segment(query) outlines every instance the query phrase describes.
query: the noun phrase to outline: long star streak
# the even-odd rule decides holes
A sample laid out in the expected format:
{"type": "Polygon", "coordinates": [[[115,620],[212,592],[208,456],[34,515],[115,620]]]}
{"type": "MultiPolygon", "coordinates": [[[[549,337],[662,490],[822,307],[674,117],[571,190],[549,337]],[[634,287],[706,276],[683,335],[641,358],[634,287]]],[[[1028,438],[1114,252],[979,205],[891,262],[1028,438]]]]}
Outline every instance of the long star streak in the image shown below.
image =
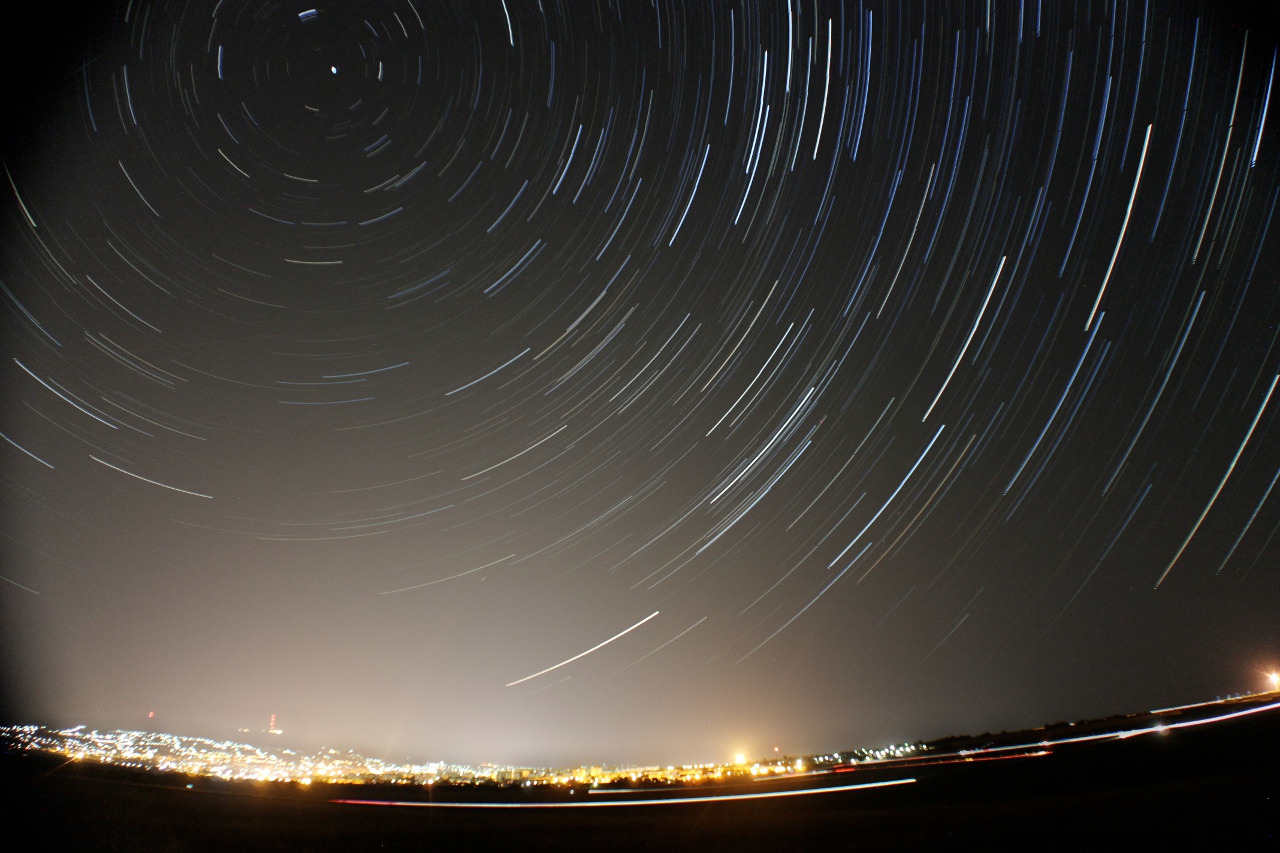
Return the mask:
{"type": "Polygon", "coordinates": [[[562,662],[520,679],[506,684],[506,687],[514,686],[545,674],[580,659],[627,634],[657,616],[659,611],[655,612],[641,620],[634,625],[617,634],[603,642],[562,662]]]}

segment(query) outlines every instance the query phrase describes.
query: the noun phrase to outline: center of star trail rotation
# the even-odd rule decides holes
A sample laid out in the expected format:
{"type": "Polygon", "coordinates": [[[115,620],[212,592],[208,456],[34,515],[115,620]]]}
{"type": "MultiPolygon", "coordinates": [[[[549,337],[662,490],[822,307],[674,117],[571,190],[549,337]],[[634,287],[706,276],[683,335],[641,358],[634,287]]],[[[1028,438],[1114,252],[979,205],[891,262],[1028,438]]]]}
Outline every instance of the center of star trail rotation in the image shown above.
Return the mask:
{"type": "Polygon", "coordinates": [[[1277,652],[1277,303],[1277,30],[1242,6],[1159,3],[356,2],[332,6],[277,2],[132,0],[84,22],[39,15],[9,33],[2,239],[5,660],[15,715],[128,725],[142,714],[228,731],[276,713],[296,735],[379,753],[506,761],[701,759],[782,745],[791,752],[1022,726],[1168,704],[1236,690],[1277,652]]]}

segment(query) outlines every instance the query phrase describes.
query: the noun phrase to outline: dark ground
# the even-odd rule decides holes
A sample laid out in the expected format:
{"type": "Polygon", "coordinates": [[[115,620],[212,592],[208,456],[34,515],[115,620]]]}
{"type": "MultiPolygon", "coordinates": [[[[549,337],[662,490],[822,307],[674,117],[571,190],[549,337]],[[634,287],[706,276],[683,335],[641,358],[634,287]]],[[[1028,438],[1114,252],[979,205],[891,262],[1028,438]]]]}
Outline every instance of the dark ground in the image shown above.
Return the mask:
{"type": "Polygon", "coordinates": [[[961,844],[979,849],[1166,850],[1280,850],[1280,711],[1200,727],[1106,743],[1061,747],[1047,757],[924,766],[881,772],[863,769],[837,775],[837,785],[914,775],[915,785],[732,802],[575,809],[478,809],[381,807],[332,803],[331,798],[383,799],[410,793],[402,788],[234,783],[63,761],[57,757],[0,754],[0,792],[7,839],[26,837],[23,850],[484,850],[488,849],[559,850],[585,846],[610,850],[778,850],[941,849],[961,844]]]}

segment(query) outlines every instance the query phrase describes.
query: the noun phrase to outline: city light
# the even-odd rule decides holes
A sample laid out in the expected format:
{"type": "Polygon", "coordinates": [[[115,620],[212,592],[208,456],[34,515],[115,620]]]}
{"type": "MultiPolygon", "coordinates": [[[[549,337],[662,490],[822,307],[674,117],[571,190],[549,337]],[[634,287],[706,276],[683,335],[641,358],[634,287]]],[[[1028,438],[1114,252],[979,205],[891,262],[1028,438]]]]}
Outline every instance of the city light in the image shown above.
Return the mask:
{"type": "Polygon", "coordinates": [[[80,761],[224,779],[277,782],[308,786],[320,782],[335,784],[383,783],[425,786],[439,784],[586,787],[589,793],[607,794],[624,792],[632,786],[696,785],[734,779],[763,779],[802,775],[829,770],[841,765],[886,763],[914,756],[926,749],[920,744],[898,744],[875,749],[801,757],[779,757],[749,765],[745,753],[736,753],[733,764],[695,763],[678,765],[622,767],[595,765],[566,768],[538,768],[488,764],[473,766],[440,762],[397,764],[330,747],[306,756],[289,749],[259,747],[243,743],[161,733],[116,730],[103,732],[82,726],[59,730],[41,726],[0,726],[0,743],[11,742],[20,750],[44,751],[80,761]]]}
{"type": "MultiPolygon", "coordinates": [[[[735,753],[733,764],[704,763],[658,766],[583,765],[569,768],[525,767],[490,764],[475,766],[438,762],[399,764],[329,747],[307,755],[283,748],[267,748],[225,740],[138,731],[101,731],[82,725],[62,730],[36,725],[0,726],[0,745],[13,752],[43,752],[79,762],[232,781],[274,782],[306,787],[321,784],[382,784],[429,787],[434,785],[562,788],[569,794],[620,795],[664,789],[806,780],[811,786],[819,776],[849,773],[915,772],[915,768],[952,763],[1045,757],[1061,747],[1169,735],[1176,731],[1280,710],[1280,701],[1251,693],[1100,720],[1060,724],[1002,737],[960,738],[961,743],[901,743],[880,747],[798,756],[779,755],[749,763],[744,752],[735,753]]],[[[1266,673],[1275,691],[1280,672],[1266,673]]]]}

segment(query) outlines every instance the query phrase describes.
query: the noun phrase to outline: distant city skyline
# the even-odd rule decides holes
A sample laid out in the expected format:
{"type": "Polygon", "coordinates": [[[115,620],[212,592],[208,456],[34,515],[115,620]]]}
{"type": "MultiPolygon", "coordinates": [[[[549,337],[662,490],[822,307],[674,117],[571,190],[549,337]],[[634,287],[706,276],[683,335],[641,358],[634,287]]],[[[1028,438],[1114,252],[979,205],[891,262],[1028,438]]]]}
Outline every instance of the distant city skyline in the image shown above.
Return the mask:
{"type": "MultiPolygon", "coordinates": [[[[847,747],[818,754],[796,755],[773,753],[753,758],[741,753],[728,760],[652,765],[594,763],[534,767],[483,762],[460,763],[409,757],[399,761],[366,756],[353,750],[322,746],[309,752],[196,736],[140,730],[99,730],[82,724],[60,730],[37,724],[0,726],[0,739],[12,755],[38,753],[65,756],[71,760],[198,777],[217,777],[225,781],[290,783],[306,786],[316,783],[472,786],[494,784],[510,787],[589,788],[605,788],[587,793],[633,793],[670,787],[734,785],[743,781],[799,780],[814,792],[829,785],[832,775],[861,769],[860,781],[878,770],[905,770],[960,762],[1043,758],[1060,749],[1205,728],[1257,716],[1265,717],[1280,709],[1274,676],[1271,689],[1167,708],[1132,712],[1100,719],[1053,723],[1018,732],[956,734],[948,738],[874,746],[847,747]]],[[[711,799],[748,799],[766,795],[739,788],[711,799]]]]}

